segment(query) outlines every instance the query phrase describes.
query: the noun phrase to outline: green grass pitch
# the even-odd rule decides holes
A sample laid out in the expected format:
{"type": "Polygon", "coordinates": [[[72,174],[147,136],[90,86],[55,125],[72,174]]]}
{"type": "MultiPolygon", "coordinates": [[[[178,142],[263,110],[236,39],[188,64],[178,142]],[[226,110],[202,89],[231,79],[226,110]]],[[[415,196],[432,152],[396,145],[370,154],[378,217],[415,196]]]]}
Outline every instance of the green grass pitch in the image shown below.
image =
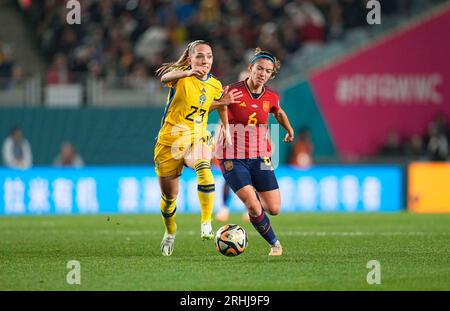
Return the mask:
{"type": "MultiPolygon", "coordinates": [[[[164,257],[160,254],[159,245],[164,231],[160,215],[120,215],[29,217],[0,217],[0,290],[244,290],[450,290],[450,215],[424,215],[404,213],[393,214],[284,214],[271,218],[273,227],[284,247],[283,257],[268,258],[268,247],[251,225],[241,221],[240,215],[232,215],[228,223],[238,223],[247,230],[249,237],[248,249],[241,255],[230,259],[216,252],[213,241],[200,241],[200,216],[181,214],[177,216],[178,232],[174,253],[171,257],[164,257]],[[66,266],[69,260],[79,260],[81,267],[81,285],[68,285],[65,279],[69,270],[66,266]],[[370,270],[366,265],[369,260],[379,260],[381,267],[381,285],[368,285],[366,278],[370,270]]],[[[214,223],[216,231],[220,224],[214,223]]]]}

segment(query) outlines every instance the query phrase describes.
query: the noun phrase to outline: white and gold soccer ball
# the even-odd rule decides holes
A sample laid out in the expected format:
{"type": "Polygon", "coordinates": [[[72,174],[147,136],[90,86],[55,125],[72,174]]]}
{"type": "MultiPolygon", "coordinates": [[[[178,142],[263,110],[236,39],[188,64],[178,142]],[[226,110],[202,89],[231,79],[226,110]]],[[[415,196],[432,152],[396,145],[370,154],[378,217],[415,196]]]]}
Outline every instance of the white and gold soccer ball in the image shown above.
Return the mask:
{"type": "Polygon", "coordinates": [[[241,226],[234,224],[228,224],[223,226],[218,230],[216,234],[215,241],[216,249],[222,254],[230,257],[239,255],[244,252],[248,244],[248,240],[246,231],[241,226]]]}

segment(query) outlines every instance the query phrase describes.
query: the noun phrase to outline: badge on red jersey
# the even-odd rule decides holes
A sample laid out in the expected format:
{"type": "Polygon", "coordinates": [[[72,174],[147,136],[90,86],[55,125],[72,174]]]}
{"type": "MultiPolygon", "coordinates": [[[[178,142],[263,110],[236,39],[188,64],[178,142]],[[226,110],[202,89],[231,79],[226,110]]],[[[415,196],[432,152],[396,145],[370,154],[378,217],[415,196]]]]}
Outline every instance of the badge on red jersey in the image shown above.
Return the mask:
{"type": "Polygon", "coordinates": [[[263,101],[263,108],[264,112],[269,112],[270,102],[271,101],[263,101]]]}

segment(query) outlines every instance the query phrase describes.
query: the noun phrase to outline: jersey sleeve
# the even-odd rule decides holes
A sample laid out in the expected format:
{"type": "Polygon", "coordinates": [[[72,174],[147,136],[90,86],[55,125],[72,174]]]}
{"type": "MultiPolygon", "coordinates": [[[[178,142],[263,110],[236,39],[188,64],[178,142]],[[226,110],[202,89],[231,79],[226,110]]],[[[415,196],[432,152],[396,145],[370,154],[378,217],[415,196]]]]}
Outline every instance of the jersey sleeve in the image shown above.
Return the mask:
{"type": "Polygon", "coordinates": [[[221,96],[222,98],[223,92],[222,84],[218,81],[218,88],[216,93],[216,97],[215,95],[214,100],[220,100],[221,96]]]}
{"type": "MultiPolygon", "coordinates": [[[[178,66],[180,67],[176,67],[170,72],[177,71],[186,71],[190,70],[190,67],[188,66],[178,66]]],[[[177,80],[165,83],[168,87],[175,87],[180,80],[182,80],[183,79],[179,79],[177,80]]]]}
{"type": "Polygon", "coordinates": [[[271,108],[269,112],[273,114],[276,113],[281,109],[280,104],[279,97],[278,95],[274,95],[271,108]]]}
{"type": "Polygon", "coordinates": [[[168,82],[165,84],[170,88],[176,88],[176,86],[180,84],[180,80],[181,80],[183,79],[179,79],[174,81],[168,82]]]}

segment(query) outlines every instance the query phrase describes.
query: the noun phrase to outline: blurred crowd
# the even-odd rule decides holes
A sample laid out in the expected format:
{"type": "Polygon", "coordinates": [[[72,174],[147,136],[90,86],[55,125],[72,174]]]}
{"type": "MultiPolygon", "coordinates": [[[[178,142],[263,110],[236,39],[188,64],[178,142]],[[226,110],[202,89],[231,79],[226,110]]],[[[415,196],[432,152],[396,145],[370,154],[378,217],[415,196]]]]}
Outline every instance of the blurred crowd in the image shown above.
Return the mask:
{"type": "Polygon", "coordinates": [[[13,51],[12,46],[8,44],[3,42],[0,37],[0,90],[11,90],[19,88],[23,86],[24,80],[24,72],[23,67],[16,63],[13,57],[13,51]]]}
{"type": "MultiPolygon", "coordinates": [[[[176,60],[190,40],[203,39],[212,43],[214,55],[213,73],[221,79],[224,84],[234,81],[239,72],[246,66],[249,57],[257,46],[275,53],[286,67],[292,54],[309,45],[321,45],[328,41],[341,38],[348,29],[366,26],[367,0],[146,0],[81,0],[81,25],[69,25],[66,20],[67,11],[66,0],[8,0],[17,7],[35,38],[35,43],[48,63],[48,68],[44,80],[46,84],[56,84],[86,81],[90,77],[101,77],[109,86],[142,89],[160,86],[153,72],[164,62],[176,60]]],[[[429,123],[427,134],[402,138],[394,131],[388,135],[386,143],[379,151],[379,155],[386,157],[406,157],[439,160],[448,159],[449,127],[445,117],[441,116],[429,123]]],[[[20,64],[15,63],[11,46],[3,42],[0,37],[0,89],[14,89],[24,81],[24,71],[20,64]]],[[[311,136],[308,129],[300,129],[289,160],[292,165],[307,167],[313,163],[313,148],[311,136]]],[[[383,16],[391,14],[407,14],[419,3],[426,3],[426,0],[380,0],[383,16]]],[[[5,151],[28,164],[27,147],[21,135],[11,133],[9,142],[3,145],[3,156],[5,160],[5,151]]],[[[75,147],[61,146],[61,163],[83,163],[74,159],[75,147]]],[[[440,2],[440,0],[431,0],[427,2],[440,2]]]]}
{"type": "MultiPolygon", "coordinates": [[[[399,134],[395,131],[392,131],[388,134],[385,145],[381,147],[377,157],[380,160],[385,160],[391,162],[416,160],[414,161],[446,161],[450,160],[450,151],[449,147],[450,139],[450,124],[445,114],[442,113],[435,116],[435,118],[429,122],[426,134],[421,136],[417,134],[401,139],[399,134]]],[[[9,134],[3,142],[2,149],[3,164],[8,167],[15,168],[24,169],[32,167],[33,163],[32,149],[30,143],[24,136],[21,128],[16,126],[11,129],[9,134]]],[[[308,168],[315,164],[313,139],[310,130],[305,127],[301,127],[297,132],[287,160],[287,164],[299,168],[308,168]]],[[[59,152],[54,159],[53,166],[58,167],[84,167],[84,161],[72,142],[65,141],[61,143],[59,152]]]]}
{"type": "MultiPolygon", "coordinates": [[[[27,169],[33,167],[33,155],[31,146],[29,142],[23,134],[22,129],[18,126],[16,126],[11,129],[9,134],[2,143],[2,158],[4,166],[16,169],[27,169]]],[[[84,162],[82,158],[78,153],[74,145],[70,141],[65,141],[61,144],[59,153],[56,156],[53,162],[53,167],[72,167],[79,168],[84,166],[84,162]]]]}
{"type": "Polygon", "coordinates": [[[308,128],[304,127],[299,129],[295,137],[296,137],[294,142],[292,145],[290,154],[288,160],[288,164],[295,167],[302,168],[308,168],[313,165],[313,153],[314,149],[312,140],[310,132],[308,128]]]}
{"type": "MultiPolygon", "coordinates": [[[[110,85],[141,88],[146,87],[146,83],[161,63],[176,60],[189,40],[203,39],[212,43],[215,56],[214,74],[228,83],[227,77],[235,77],[243,67],[248,56],[256,46],[272,51],[285,63],[289,61],[289,56],[303,46],[310,44],[321,44],[327,40],[339,38],[347,29],[366,25],[366,0],[173,0],[81,0],[81,25],[69,25],[66,21],[67,11],[64,0],[14,0],[35,34],[36,41],[50,65],[46,80],[50,84],[83,80],[90,76],[103,77],[110,85]]],[[[407,12],[413,3],[422,0],[381,0],[382,14],[407,12]]]]}
{"type": "Polygon", "coordinates": [[[448,120],[445,114],[442,113],[435,116],[432,121],[428,124],[426,133],[423,135],[416,134],[409,137],[402,138],[397,131],[393,130],[387,135],[385,144],[383,145],[378,154],[379,156],[387,158],[395,158],[406,157],[412,159],[421,160],[444,161],[449,160],[450,127],[448,120]]]}
{"type": "MultiPolygon", "coordinates": [[[[386,137],[386,141],[379,149],[378,153],[368,158],[353,158],[350,162],[361,161],[371,161],[375,160],[380,161],[396,162],[411,161],[450,161],[450,122],[445,113],[439,113],[428,123],[425,133],[421,134],[415,134],[403,137],[394,129],[390,131],[386,137]]],[[[300,168],[307,168],[313,165],[316,160],[314,156],[314,145],[310,130],[305,127],[298,129],[295,140],[291,147],[290,153],[287,161],[289,165],[300,168]]]]}

